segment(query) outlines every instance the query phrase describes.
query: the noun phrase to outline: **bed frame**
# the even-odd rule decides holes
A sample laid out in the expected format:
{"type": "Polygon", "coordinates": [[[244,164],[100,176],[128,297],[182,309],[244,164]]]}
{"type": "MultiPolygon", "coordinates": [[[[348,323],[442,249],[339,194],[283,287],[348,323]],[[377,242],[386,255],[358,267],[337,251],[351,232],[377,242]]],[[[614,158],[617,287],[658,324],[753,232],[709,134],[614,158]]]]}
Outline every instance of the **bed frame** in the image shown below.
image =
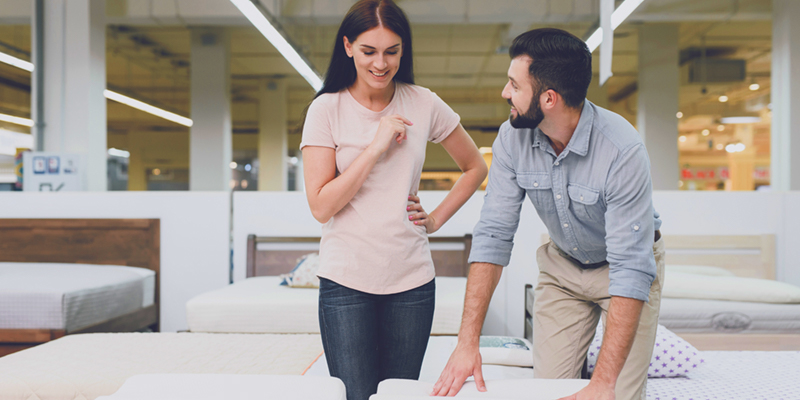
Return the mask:
{"type": "Polygon", "coordinates": [[[117,265],[141,267],[152,270],[156,273],[154,304],[146,308],[91,326],[75,331],[40,329],[0,329],[0,357],[30,347],[61,337],[67,334],[102,332],[127,332],[149,328],[157,332],[159,328],[160,224],[159,219],[0,219],[0,262],[43,262],[117,265]]]}
{"type": "MultiPolygon", "coordinates": [[[[290,272],[295,266],[299,258],[306,254],[319,251],[319,237],[260,237],[250,234],[247,240],[247,277],[266,276],[274,276],[290,272]]],[[[431,252],[437,276],[466,277],[469,270],[468,259],[472,241],[472,234],[457,237],[429,237],[431,252]]]]}
{"type": "MultiPolygon", "coordinates": [[[[720,267],[733,272],[736,276],[766,279],[776,279],[775,258],[775,235],[766,234],[764,235],[663,235],[666,252],[665,259],[667,265],[703,265],[720,267]]],[[[674,332],[701,350],[800,350],[800,333],[794,334],[700,333],[688,333],[674,332]]],[[[529,293],[533,285],[526,285],[525,332],[526,338],[531,336],[531,315],[530,309],[534,299],[529,293]]],[[[547,243],[550,239],[548,235],[542,235],[542,242],[547,243]]]]}

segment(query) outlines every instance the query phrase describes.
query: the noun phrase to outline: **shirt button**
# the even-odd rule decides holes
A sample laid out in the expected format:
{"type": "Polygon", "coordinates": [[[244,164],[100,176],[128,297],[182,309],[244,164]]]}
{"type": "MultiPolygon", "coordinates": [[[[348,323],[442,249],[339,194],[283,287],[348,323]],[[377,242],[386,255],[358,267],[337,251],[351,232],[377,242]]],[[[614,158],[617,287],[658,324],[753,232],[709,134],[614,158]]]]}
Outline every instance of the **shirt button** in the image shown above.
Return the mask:
{"type": "Polygon", "coordinates": [[[557,161],[553,164],[556,166],[560,165],[559,164],[559,162],[557,161]]]}
{"type": "Polygon", "coordinates": [[[579,249],[576,247],[572,249],[574,250],[572,251],[576,251],[579,249]]]}
{"type": "Polygon", "coordinates": [[[582,196],[580,196],[580,200],[584,200],[584,197],[582,196]]]}
{"type": "Polygon", "coordinates": [[[590,262],[590,260],[586,260],[585,263],[585,264],[589,264],[590,262]]]}
{"type": "Polygon", "coordinates": [[[557,195],[556,197],[557,199],[561,199],[562,196],[561,195],[557,195]]]}
{"type": "Polygon", "coordinates": [[[534,187],[538,187],[540,185],[538,183],[534,183],[533,185],[534,187]]]}
{"type": "Polygon", "coordinates": [[[563,225],[566,229],[569,225],[565,223],[564,225],[563,223],[563,225]]]}
{"type": "Polygon", "coordinates": [[[635,226],[632,228],[636,231],[640,230],[639,229],[639,226],[635,226]]]}

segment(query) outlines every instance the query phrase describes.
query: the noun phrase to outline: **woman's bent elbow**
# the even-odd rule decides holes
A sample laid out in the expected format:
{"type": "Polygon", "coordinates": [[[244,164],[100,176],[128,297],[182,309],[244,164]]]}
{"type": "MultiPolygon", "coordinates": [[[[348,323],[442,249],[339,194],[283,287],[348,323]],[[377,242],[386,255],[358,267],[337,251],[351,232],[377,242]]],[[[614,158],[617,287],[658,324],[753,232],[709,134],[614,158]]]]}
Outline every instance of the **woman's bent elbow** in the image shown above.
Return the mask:
{"type": "Polygon", "coordinates": [[[331,217],[332,216],[325,212],[324,211],[314,207],[311,207],[311,211],[313,216],[316,220],[322,224],[326,223],[331,217]]]}

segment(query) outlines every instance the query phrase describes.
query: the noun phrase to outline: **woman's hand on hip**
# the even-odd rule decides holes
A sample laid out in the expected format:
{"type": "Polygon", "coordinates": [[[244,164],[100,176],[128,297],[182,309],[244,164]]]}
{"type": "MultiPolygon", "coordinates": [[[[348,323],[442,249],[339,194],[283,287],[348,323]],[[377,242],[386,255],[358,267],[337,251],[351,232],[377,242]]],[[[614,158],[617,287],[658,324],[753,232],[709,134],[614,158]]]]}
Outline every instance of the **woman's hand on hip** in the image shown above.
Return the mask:
{"type": "Polygon", "coordinates": [[[428,234],[433,233],[439,229],[433,216],[426,213],[421,204],[419,196],[409,195],[408,200],[414,202],[406,208],[409,213],[409,219],[416,225],[425,226],[428,234]]]}
{"type": "Polygon", "coordinates": [[[375,137],[369,147],[371,148],[379,154],[386,152],[393,140],[399,144],[406,139],[406,125],[410,126],[414,124],[402,116],[396,114],[394,115],[382,117],[375,137]]]}

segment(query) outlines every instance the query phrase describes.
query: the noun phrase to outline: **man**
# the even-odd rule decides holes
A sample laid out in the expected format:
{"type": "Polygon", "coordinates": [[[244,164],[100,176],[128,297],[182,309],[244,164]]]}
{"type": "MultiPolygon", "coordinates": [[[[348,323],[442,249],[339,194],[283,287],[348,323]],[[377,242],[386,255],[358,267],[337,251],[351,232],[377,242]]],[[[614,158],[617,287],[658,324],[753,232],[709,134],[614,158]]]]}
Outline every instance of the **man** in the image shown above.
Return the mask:
{"type": "Polygon", "coordinates": [[[652,205],[652,189],[647,152],[636,130],[620,116],[596,106],[584,98],[591,80],[591,54],[583,41],[559,29],[536,29],[517,36],[510,49],[509,81],[501,93],[511,106],[510,120],[502,125],[493,146],[493,161],[481,217],[474,232],[464,313],[457,346],[433,389],[433,394],[455,396],[468,376],[474,376],[479,389],[485,391],[478,348],[480,332],[491,296],[510,257],[522,203],[527,194],[547,228],[552,241],[538,249],[537,262],[540,273],[535,292],[533,331],[534,377],[547,379],[578,378],[601,314],[606,324],[602,347],[590,384],[567,399],[644,399],[648,366],[655,340],[663,277],[663,242],[658,231],[661,222],[652,205]]]}

